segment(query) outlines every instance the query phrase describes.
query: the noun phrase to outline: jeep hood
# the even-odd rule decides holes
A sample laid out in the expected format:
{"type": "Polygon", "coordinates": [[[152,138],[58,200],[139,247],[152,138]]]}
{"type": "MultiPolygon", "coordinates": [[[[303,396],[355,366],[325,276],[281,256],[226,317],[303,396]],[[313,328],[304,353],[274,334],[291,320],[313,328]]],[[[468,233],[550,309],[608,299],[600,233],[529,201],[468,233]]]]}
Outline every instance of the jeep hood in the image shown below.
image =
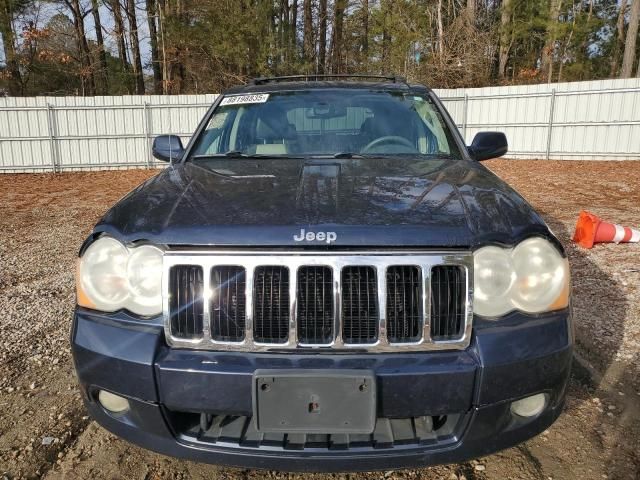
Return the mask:
{"type": "Polygon", "coordinates": [[[532,234],[551,235],[542,219],[521,196],[483,166],[474,162],[439,159],[417,160],[400,158],[396,159],[303,160],[289,159],[215,159],[202,166],[189,163],[169,167],[128,194],[108,211],[93,232],[106,232],[125,242],[144,240],[172,246],[269,246],[290,247],[327,246],[326,235],[319,235],[324,240],[296,241],[301,232],[335,232],[336,238],[331,247],[473,247],[490,242],[513,244],[532,234]]]}

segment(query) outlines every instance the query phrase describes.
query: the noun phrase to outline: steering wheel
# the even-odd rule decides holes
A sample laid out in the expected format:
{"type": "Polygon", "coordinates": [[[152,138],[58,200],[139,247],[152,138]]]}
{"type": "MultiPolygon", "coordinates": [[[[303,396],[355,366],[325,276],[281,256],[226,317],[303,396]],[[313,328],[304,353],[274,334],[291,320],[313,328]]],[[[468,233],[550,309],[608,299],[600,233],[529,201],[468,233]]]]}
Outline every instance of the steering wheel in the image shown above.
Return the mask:
{"type": "Polygon", "coordinates": [[[403,137],[399,136],[383,136],[372,141],[362,148],[360,153],[369,153],[369,151],[381,145],[388,144],[395,144],[404,146],[409,148],[414,152],[418,152],[414,144],[407,139],[403,137]]]}

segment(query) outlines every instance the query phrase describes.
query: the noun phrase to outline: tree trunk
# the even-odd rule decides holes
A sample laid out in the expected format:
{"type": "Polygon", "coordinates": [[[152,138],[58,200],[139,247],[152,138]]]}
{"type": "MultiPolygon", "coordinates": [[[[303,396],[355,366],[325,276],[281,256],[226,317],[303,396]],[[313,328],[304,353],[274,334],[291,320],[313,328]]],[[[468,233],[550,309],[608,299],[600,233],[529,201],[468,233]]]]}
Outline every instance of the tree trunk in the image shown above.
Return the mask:
{"type": "Polygon", "coordinates": [[[9,75],[8,92],[11,96],[18,96],[23,94],[22,78],[20,73],[15,44],[15,34],[13,26],[13,13],[11,10],[10,2],[2,2],[0,9],[0,31],[3,41],[4,57],[9,75]]]}
{"type": "Polygon", "coordinates": [[[320,0],[319,5],[319,35],[318,58],[318,73],[324,73],[326,64],[326,48],[327,26],[327,0],[320,0]]]}
{"type": "Polygon", "coordinates": [[[331,49],[331,69],[332,73],[342,73],[343,62],[342,61],[343,39],[344,14],[347,4],[347,0],[336,0],[334,7],[334,16],[331,49]]]}
{"type": "Polygon", "coordinates": [[[546,35],[546,39],[541,56],[541,73],[548,83],[551,83],[553,72],[553,61],[555,48],[557,27],[562,1],[560,0],[551,0],[549,13],[548,24],[546,35]]]}
{"type": "Polygon", "coordinates": [[[156,0],[146,0],[146,10],[149,29],[152,64],[154,83],[154,94],[163,94],[163,89],[162,72],[159,57],[158,42],[157,13],[157,7],[156,0]]]}
{"type": "Polygon", "coordinates": [[[309,62],[313,61],[315,55],[315,51],[313,29],[312,0],[304,0],[303,9],[304,24],[303,29],[303,59],[305,62],[309,62]]]}
{"type": "Polygon", "coordinates": [[[437,13],[437,33],[438,51],[441,62],[444,55],[444,35],[442,13],[442,0],[438,0],[437,13]]]}
{"type": "Polygon", "coordinates": [[[369,40],[369,0],[363,0],[362,3],[363,26],[362,39],[362,54],[363,60],[366,66],[368,64],[369,40]]]}
{"type": "Polygon", "coordinates": [[[622,66],[620,76],[622,78],[630,78],[632,75],[636,54],[636,43],[638,32],[638,25],[640,17],[640,0],[632,0],[630,18],[627,32],[622,66]]]}
{"type": "Polygon", "coordinates": [[[501,8],[501,26],[500,37],[498,74],[500,78],[506,78],[506,69],[511,46],[511,4],[511,0],[503,0],[501,8]]]}
{"type": "Polygon", "coordinates": [[[125,39],[125,30],[121,7],[119,0],[110,0],[110,4],[114,19],[114,31],[116,38],[116,42],[118,51],[118,55],[122,64],[123,72],[128,73],[130,69],[125,39]]]}
{"type": "Polygon", "coordinates": [[[468,19],[469,25],[473,26],[475,25],[476,7],[476,0],[467,0],[466,13],[468,19]]]}
{"type": "Polygon", "coordinates": [[[290,47],[293,53],[293,57],[296,58],[297,42],[297,31],[298,9],[298,0],[293,0],[293,2],[290,11],[290,27],[289,25],[290,33],[290,47]]]}
{"type": "MultiPolygon", "coordinates": [[[[392,24],[392,14],[389,5],[388,0],[381,5],[382,15],[382,61],[383,69],[387,69],[389,62],[389,57],[391,41],[391,36],[389,33],[389,25],[392,24]]],[[[384,71],[380,73],[388,73],[384,71]]]]}
{"type": "Polygon", "coordinates": [[[100,67],[101,89],[101,93],[106,95],[109,91],[109,81],[107,59],[102,30],[102,25],[99,10],[98,0],[91,0],[92,8],[92,13],[95,25],[96,39],[98,47],[98,56],[100,67]]]}
{"type": "Polygon", "coordinates": [[[628,0],[622,0],[619,9],[616,26],[616,38],[611,57],[611,63],[610,76],[613,77],[617,76],[620,64],[621,54],[623,52],[625,40],[625,16],[628,4],[628,0]]]}
{"type": "Polygon", "coordinates": [[[279,49],[281,53],[281,60],[286,64],[289,58],[289,5],[288,0],[280,0],[280,6],[278,14],[279,22],[279,49]]]}
{"type": "Polygon", "coordinates": [[[84,27],[84,16],[80,4],[80,0],[64,0],[72,14],[77,46],[79,52],[81,69],[80,75],[82,84],[83,94],[90,96],[95,95],[95,82],[93,68],[87,39],[84,27]]]}
{"type": "Polygon", "coordinates": [[[136,9],[135,0],[126,0],[126,10],[129,26],[129,32],[130,44],[133,57],[133,72],[135,84],[135,89],[136,93],[142,95],[145,93],[145,89],[142,64],[141,57],[136,14],[136,9]]]}

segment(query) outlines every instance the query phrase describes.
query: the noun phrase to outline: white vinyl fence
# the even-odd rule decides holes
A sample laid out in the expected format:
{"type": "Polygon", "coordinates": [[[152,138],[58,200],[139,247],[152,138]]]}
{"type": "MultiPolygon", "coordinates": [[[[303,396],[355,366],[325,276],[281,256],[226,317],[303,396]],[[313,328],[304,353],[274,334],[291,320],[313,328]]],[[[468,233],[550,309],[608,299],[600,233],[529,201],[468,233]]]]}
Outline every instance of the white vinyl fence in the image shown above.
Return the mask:
{"type": "MultiPolygon", "coordinates": [[[[69,170],[164,166],[151,157],[151,143],[154,136],[166,133],[178,134],[186,142],[216,95],[183,95],[177,96],[64,97],[0,98],[0,172],[57,172],[69,170]]],[[[469,144],[477,131],[488,130],[504,131],[509,141],[511,158],[606,160],[640,159],[640,79],[631,79],[542,85],[446,90],[436,90],[469,144]]]]}

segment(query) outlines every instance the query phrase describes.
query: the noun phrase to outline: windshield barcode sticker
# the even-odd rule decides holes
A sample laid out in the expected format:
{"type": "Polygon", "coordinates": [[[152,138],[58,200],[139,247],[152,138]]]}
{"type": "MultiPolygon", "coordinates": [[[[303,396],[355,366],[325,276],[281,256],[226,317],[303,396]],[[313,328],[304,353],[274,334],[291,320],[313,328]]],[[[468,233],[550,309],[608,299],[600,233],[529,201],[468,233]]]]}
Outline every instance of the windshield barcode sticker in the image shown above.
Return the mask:
{"type": "Polygon", "coordinates": [[[243,95],[229,96],[222,99],[220,106],[231,105],[243,104],[264,103],[268,100],[270,94],[255,94],[251,95],[243,95]]]}

